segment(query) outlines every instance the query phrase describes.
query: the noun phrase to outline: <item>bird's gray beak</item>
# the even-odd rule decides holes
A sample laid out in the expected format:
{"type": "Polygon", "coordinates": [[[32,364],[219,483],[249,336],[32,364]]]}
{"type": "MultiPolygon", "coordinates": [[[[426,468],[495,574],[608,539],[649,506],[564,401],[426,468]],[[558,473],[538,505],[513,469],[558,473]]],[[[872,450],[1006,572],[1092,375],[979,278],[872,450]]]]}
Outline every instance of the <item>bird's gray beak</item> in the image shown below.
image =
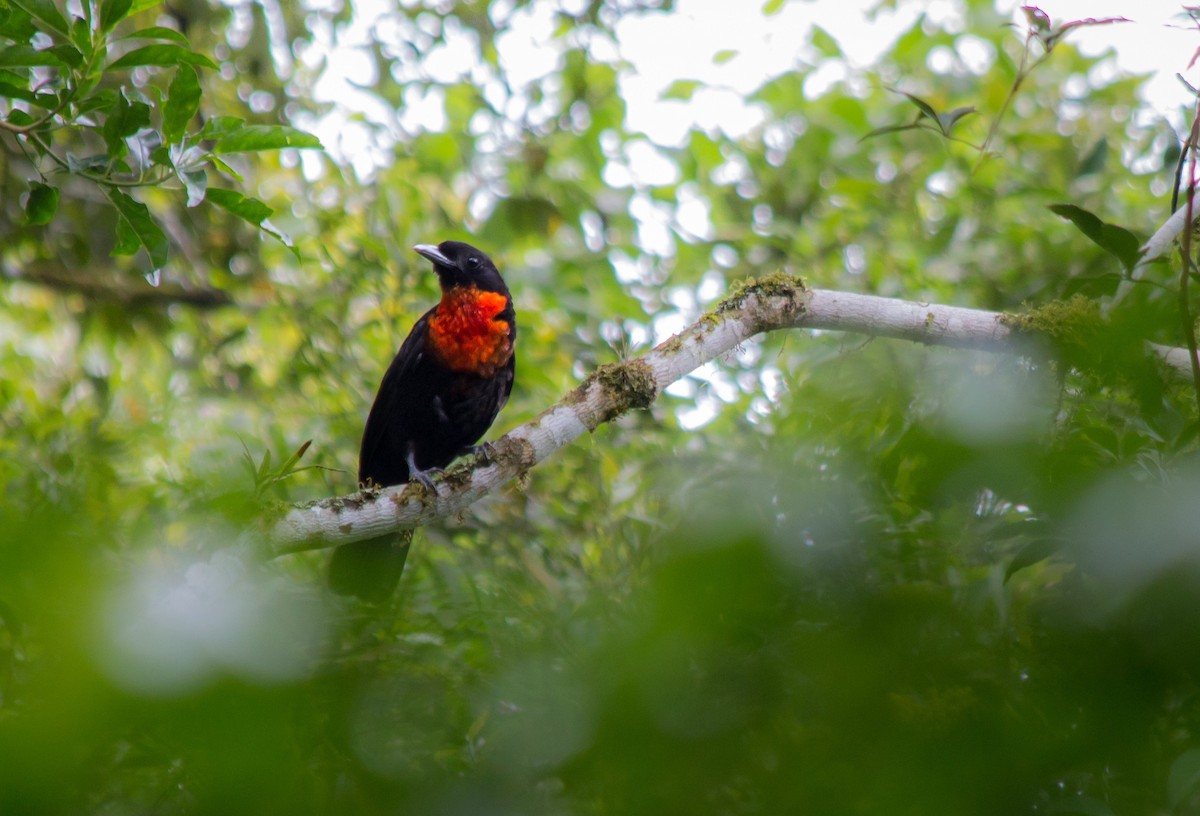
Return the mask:
{"type": "Polygon", "coordinates": [[[415,252],[430,260],[435,264],[440,266],[453,268],[454,264],[450,259],[441,252],[437,246],[426,244],[419,244],[412,247],[415,252]]]}

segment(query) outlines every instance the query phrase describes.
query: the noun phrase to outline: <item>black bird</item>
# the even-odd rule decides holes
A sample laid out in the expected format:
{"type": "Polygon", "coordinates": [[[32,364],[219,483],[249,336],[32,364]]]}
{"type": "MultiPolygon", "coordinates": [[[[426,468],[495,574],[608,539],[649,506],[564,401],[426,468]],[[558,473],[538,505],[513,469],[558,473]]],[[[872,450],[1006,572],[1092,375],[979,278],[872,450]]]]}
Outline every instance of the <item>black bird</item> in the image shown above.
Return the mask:
{"type": "MultiPolygon", "coordinates": [[[[471,448],[485,433],[507,401],[514,383],[516,322],[511,294],[490,257],[464,242],[447,241],[437,245],[416,245],[414,250],[432,262],[442,290],[441,301],[418,320],[386,371],[366,423],[360,453],[358,480],[363,486],[392,486],[416,479],[432,489],[430,472],[440,470],[471,448]]],[[[343,545],[335,550],[330,562],[329,583],[335,592],[377,602],[389,598],[399,580],[413,535],[409,532],[343,545]]]]}

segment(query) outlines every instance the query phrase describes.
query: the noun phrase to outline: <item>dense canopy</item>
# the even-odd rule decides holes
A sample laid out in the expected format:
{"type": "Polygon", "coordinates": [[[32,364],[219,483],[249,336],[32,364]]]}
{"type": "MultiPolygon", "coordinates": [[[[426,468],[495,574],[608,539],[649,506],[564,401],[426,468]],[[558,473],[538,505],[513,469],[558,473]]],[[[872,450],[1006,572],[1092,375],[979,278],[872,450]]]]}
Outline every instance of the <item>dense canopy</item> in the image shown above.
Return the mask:
{"type": "MultiPolygon", "coordinates": [[[[690,102],[731,90],[707,79],[677,77],[654,104],[684,124],[651,134],[628,115],[639,69],[622,54],[621,30],[639,19],[682,26],[672,0],[213,3],[208,0],[8,0],[0,15],[0,813],[1190,813],[1200,806],[1200,470],[1196,454],[1200,381],[1146,349],[1196,347],[1191,231],[1159,233],[1165,253],[1139,251],[1187,201],[1195,156],[1182,152],[1198,101],[1183,83],[1175,122],[1150,115],[1132,78],[1072,47],[1076,29],[1120,20],[1053,21],[1034,8],[1001,15],[989,2],[876,2],[873,13],[922,9],[872,65],[859,65],[793,1],[727,5],[771,19],[790,62],[740,98],[743,121],[706,123],[690,102]],[[323,583],[329,540],[280,547],[271,537],[298,504],[355,494],[358,444],[371,398],[397,345],[438,294],[436,277],[410,246],[467,239],[497,260],[521,315],[516,386],[490,438],[579,401],[580,383],[628,398],[514,479],[419,527],[399,593],[383,606],[333,598],[323,583]],[[921,303],[984,310],[1011,344],[985,350],[935,346],[919,331],[885,333],[839,317],[749,338],[669,384],[627,380],[644,354],[690,324],[699,339],[769,295],[815,290],[921,303]]],[[[488,464],[472,460],[441,481],[448,493],[488,464]]],[[[727,47],[712,57],[732,69],[745,54],[727,47]]]]}

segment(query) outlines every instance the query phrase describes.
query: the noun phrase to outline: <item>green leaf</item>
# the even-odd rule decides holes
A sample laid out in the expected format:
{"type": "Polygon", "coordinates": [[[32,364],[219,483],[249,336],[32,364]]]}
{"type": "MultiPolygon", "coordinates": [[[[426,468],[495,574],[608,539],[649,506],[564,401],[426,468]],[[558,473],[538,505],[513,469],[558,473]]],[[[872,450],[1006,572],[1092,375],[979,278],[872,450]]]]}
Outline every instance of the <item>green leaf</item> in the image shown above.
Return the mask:
{"type": "Polygon", "coordinates": [[[76,75],[77,82],[74,92],[75,99],[85,100],[95,89],[103,78],[103,69],[99,64],[103,59],[104,48],[102,46],[100,58],[96,63],[87,65],[87,70],[76,75]]]}
{"type": "Polygon", "coordinates": [[[19,109],[14,109],[9,112],[6,121],[9,124],[18,127],[27,127],[36,121],[26,111],[19,109]]]}
{"type": "Polygon", "coordinates": [[[712,58],[713,64],[722,65],[730,61],[736,57],[739,52],[734,49],[723,49],[716,52],[712,58]]]}
{"type": "MultiPolygon", "coordinates": [[[[270,207],[257,199],[245,196],[237,191],[221,188],[211,188],[206,192],[208,200],[260,229],[280,241],[298,260],[302,257],[290,238],[275,228],[267,219],[274,212],[270,207]]],[[[214,163],[220,163],[216,157],[212,157],[214,163]]]]}
{"type": "Polygon", "coordinates": [[[187,38],[182,34],[170,28],[159,26],[152,26],[135,31],[119,39],[122,41],[136,39],[159,39],[173,42],[186,48],[190,48],[190,44],[187,38]]]}
{"type": "Polygon", "coordinates": [[[179,176],[183,183],[188,196],[186,205],[190,208],[196,206],[205,200],[207,185],[207,174],[202,170],[180,172],[179,176]]]}
{"type": "Polygon", "coordinates": [[[1137,263],[1141,255],[1142,241],[1131,232],[1122,227],[1106,223],[1093,214],[1073,204],[1048,205],[1050,210],[1061,217],[1068,219],[1091,240],[1111,254],[1118,258],[1126,270],[1131,270],[1137,263]]]}
{"type": "Polygon", "coordinates": [[[141,101],[129,101],[123,91],[116,96],[115,104],[109,111],[102,129],[102,134],[108,150],[108,157],[115,158],[124,155],[127,149],[124,139],[134,134],[141,128],[148,126],[150,121],[150,107],[141,101]]]}
{"type": "Polygon", "coordinates": [[[939,121],[939,117],[935,109],[929,103],[913,94],[901,91],[898,92],[907,98],[918,108],[922,115],[934,121],[935,123],[939,121]]]}
{"type": "Polygon", "coordinates": [[[83,62],[83,55],[78,49],[71,45],[65,44],[60,44],[45,50],[50,53],[59,58],[62,63],[72,68],[77,68],[81,66],[83,62]]]}
{"type": "Polygon", "coordinates": [[[77,114],[89,113],[98,110],[103,110],[111,107],[116,104],[118,93],[112,89],[101,89],[90,96],[86,99],[78,103],[75,109],[77,114]]]}
{"type": "Polygon", "coordinates": [[[62,67],[64,64],[62,58],[51,49],[36,50],[28,46],[10,45],[0,49],[0,67],[25,67],[48,66],[62,67]]]}
{"type": "Polygon", "coordinates": [[[132,0],[104,0],[101,7],[100,26],[102,33],[107,33],[129,14],[132,4],[132,0]]]}
{"type": "Polygon", "coordinates": [[[290,474],[302,458],[312,444],[312,440],[310,439],[304,442],[297,450],[293,452],[285,462],[280,467],[277,472],[277,478],[284,478],[290,474]]]}
{"type": "Polygon", "coordinates": [[[172,66],[188,64],[213,69],[218,68],[217,64],[207,57],[173,43],[164,43],[145,46],[132,50],[108,65],[108,69],[113,70],[141,66],[172,66]]]}
{"type": "Polygon", "coordinates": [[[13,6],[6,7],[0,4],[0,35],[19,43],[27,42],[33,37],[37,30],[33,24],[31,17],[24,11],[13,6]]]}
{"type": "Polygon", "coordinates": [[[172,143],[179,141],[191,120],[199,109],[201,91],[197,71],[191,65],[181,65],[177,70],[169,88],[167,100],[163,108],[163,131],[165,142],[172,143]]]}
{"type": "Polygon", "coordinates": [[[310,148],[323,149],[320,141],[314,136],[301,130],[286,126],[260,125],[249,125],[241,128],[217,140],[214,152],[222,154],[293,148],[310,148]]]}
{"type": "Polygon", "coordinates": [[[767,0],[762,7],[762,14],[765,16],[772,16],[778,13],[782,10],[784,4],[784,0],[767,0]]]}
{"type": "Polygon", "coordinates": [[[1054,539],[1040,538],[1029,542],[1014,556],[1005,571],[1004,579],[1005,583],[1017,572],[1042,561],[1048,558],[1061,548],[1061,542],[1054,539]]]}
{"type": "Polygon", "coordinates": [[[271,462],[271,453],[270,449],[266,449],[256,474],[256,480],[260,483],[266,479],[268,475],[271,462]]]}
{"type": "Polygon", "coordinates": [[[239,217],[258,228],[263,221],[273,214],[272,208],[257,199],[245,196],[237,191],[221,188],[212,188],[207,191],[207,200],[239,217]]]}
{"type": "Polygon", "coordinates": [[[702,84],[698,81],[694,80],[681,80],[673,81],[663,93],[660,98],[666,100],[676,100],[689,101],[702,84]]]}
{"type": "Polygon", "coordinates": [[[118,246],[114,248],[113,254],[120,255],[132,254],[139,248],[145,248],[153,269],[158,269],[165,265],[168,255],[168,242],[165,234],[151,216],[147,207],[127,194],[115,189],[107,189],[107,194],[120,216],[118,222],[118,246]]]}
{"type": "Polygon", "coordinates": [[[45,27],[65,38],[69,38],[69,28],[66,20],[52,0],[10,0],[12,5],[24,10],[32,19],[40,21],[45,27]]]}
{"type": "Polygon", "coordinates": [[[52,220],[57,208],[60,192],[57,188],[44,184],[35,182],[31,186],[25,209],[27,223],[33,225],[43,225],[52,220]]]}
{"type": "Polygon", "coordinates": [[[942,114],[938,114],[936,121],[942,133],[948,136],[953,128],[961,119],[970,114],[975,112],[974,106],[966,106],[957,108],[942,114]]]}
{"type": "MultiPolygon", "coordinates": [[[[6,97],[12,99],[20,99],[45,108],[53,108],[57,103],[57,98],[50,95],[37,95],[26,86],[17,86],[4,81],[0,80],[0,97],[6,97]]],[[[14,110],[10,113],[15,113],[19,110],[14,110]]]]}
{"type": "Polygon", "coordinates": [[[920,129],[921,125],[911,123],[906,124],[885,126],[873,129],[864,134],[858,141],[861,142],[873,137],[890,133],[916,129],[920,129]]]}
{"type": "Polygon", "coordinates": [[[221,172],[229,176],[239,182],[243,182],[243,178],[239,172],[227,163],[215,155],[210,155],[210,159],[214,167],[221,172]]]}
{"type": "Polygon", "coordinates": [[[213,116],[205,122],[199,134],[200,139],[218,139],[230,134],[242,128],[244,124],[244,118],[228,115],[213,116]]]}
{"type": "Polygon", "coordinates": [[[136,233],[124,219],[118,218],[116,225],[115,244],[110,253],[114,256],[133,256],[143,247],[136,233]]]}
{"type": "Polygon", "coordinates": [[[810,42],[822,55],[828,58],[838,57],[842,56],[842,51],[836,39],[825,30],[818,25],[813,25],[810,35],[810,42]]]}
{"type": "Polygon", "coordinates": [[[91,28],[87,21],[79,17],[74,17],[71,24],[71,43],[81,52],[89,53],[93,51],[92,33],[91,28]]]}
{"type": "Polygon", "coordinates": [[[865,135],[860,141],[870,137],[884,133],[917,128],[923,128],[922,119],[929,119],[943,136],[949,136],[951,131],[960,120],[975,111],[975,107],[969,106],[959,107],[944,113],[940,113],[929,103],[916,95],[893,88],[888,88],[892,92],[900,94],[907,98],[919,111],[914,122],[903,125],[894,125],[874,130],[865,135]]]}

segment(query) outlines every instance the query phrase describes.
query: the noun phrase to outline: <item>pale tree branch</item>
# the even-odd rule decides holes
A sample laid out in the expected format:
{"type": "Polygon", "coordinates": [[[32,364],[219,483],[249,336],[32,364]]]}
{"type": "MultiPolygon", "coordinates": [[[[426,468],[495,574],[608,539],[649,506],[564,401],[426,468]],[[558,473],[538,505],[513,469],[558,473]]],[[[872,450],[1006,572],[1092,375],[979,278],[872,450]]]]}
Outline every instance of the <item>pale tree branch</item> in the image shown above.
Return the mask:
{"type": "MultiPolygon", "coordinates": [[[[291,509],[267,534],[266,556],[351,543],[452,515],[520,475],[581,435],[635,408],[646,408],[672,383],[760,333],[780,329],[820,329],[902,339],[927,344],[1000,353],[1037,353],[1037,335],[1011,328],[1013,321],[1000,312],[906,301],[837,291],[807,289],[800,280],[780,274],[741,287],[690,327],[638,358],[602,367],[554,405],[495,442],[488,461],[467,462],[447,470],[432,493],[416,483],[379,490],[368,490],[291,509]]],[[[1147,343],[1147,350],[1178,374],[1186,376],[1190,367],[1187,350],[1147,343]]]]}

